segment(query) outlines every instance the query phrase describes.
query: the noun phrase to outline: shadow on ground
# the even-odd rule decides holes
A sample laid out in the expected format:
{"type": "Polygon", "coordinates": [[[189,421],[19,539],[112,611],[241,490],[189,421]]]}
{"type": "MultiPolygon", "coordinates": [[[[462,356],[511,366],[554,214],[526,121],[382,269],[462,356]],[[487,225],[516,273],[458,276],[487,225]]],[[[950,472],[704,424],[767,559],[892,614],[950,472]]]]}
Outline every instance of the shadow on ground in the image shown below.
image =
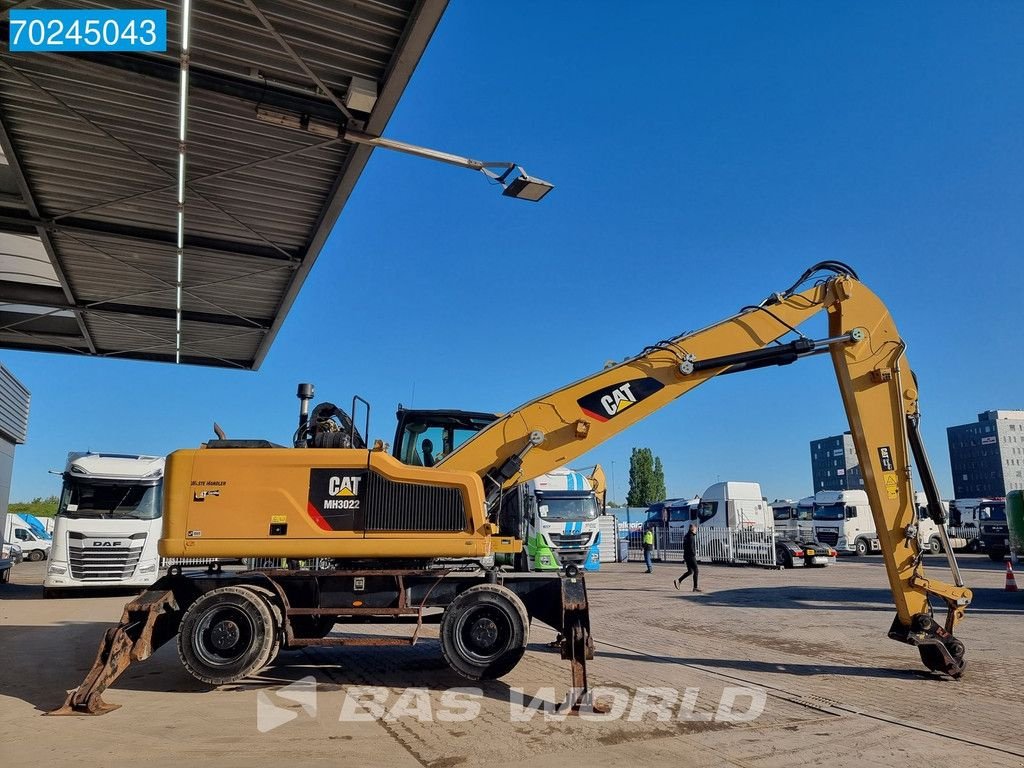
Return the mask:
{"type": "MultiPolygon", "coordinates": [[[[148,660],[132,664],[110,689],[167,693],[201,693],[217,690],[238,691],[281,686],[310,675],[315,677],[321,690],[331,690],[350,685],[367,685],[389,687],[415,687],[436,690],[467,686],[476,688],[488,697],[508,702],[510,686],[500,681],[471,682],[453,672],[444,660],[437,639],[423,638],[414,646],[366,647],[316,647],[281,652],[275,661],[259,675],[234,684],[215,689],[194,679],[182,666],[173,640],[157,650],[148,660]]],[[[0,626],[0,644],[5,662],[0,669],[0,693],[27,702],[43,713],[62,705],[67,692],[80,684],[92,665],[109,623],[82,621],[43,626],[0,626]],[[40,664],[39,659],[51,659],[52,663],[40,664]]],[[[540,653],[552,652],[541,643],[530,647],[540,653]]],[[[383,627],[380,634],[399,634],[383,627]]]]}

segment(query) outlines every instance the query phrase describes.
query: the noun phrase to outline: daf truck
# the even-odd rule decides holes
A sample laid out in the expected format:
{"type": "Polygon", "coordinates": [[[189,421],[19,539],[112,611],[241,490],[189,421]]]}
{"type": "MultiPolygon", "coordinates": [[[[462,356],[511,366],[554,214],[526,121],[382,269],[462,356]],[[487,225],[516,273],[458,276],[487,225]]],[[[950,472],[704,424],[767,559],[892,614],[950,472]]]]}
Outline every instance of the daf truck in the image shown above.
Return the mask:
{"type": "Polygon", "coordinates": [[[815,494],[812,518],[815,539],[834,548],[839,552],[862,556],[872,552],[880,551],[880,544],[875,529],[875,524],[867,493],[861,490],[843,490],[841,491],[819,491],[815,494]]]}
{"type": "Polygon", "coordinates": [[[525,514],[524,543],[524,564],[528,570],[557,570],[571,563],[588,571],[599,570],[601,534],[599,528],[600,503],[587,475],[564,467],[540,476],[526,484],[527,500],[525,514]]]}
{"type": "Polygon", "coordinates": [[[150,586],[158,577],[160,562],[157,546],[161,533],[161,503],[164,457],[95,453],[69,453],[63,476],[63,484],[55,523],[51,561],[44,580],[44,597],[55,597],[68,591],[98,588],[150,586]]]}

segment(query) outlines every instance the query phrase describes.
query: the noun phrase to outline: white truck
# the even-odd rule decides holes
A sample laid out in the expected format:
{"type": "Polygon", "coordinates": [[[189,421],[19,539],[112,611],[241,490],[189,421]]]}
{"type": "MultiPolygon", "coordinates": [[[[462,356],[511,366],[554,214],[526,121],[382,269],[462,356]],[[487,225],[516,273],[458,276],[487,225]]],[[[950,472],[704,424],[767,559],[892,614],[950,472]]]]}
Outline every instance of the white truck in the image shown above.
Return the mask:
{"type": "Polygon", "coordinates": [[[45,559],[50,555],[52,543],[51,537],[43,531],[35,530],[17,514],[8,513],[6,517],[5,530],[3,540],[17,544],[22,549],[24,560],[35,561],[40,561],[45,559]]]}
{"type": "Polygon", "coordinates": [[[588,477],[580,472],[561,467],[526,484],[524,543],[520,570],[556,570],[569,564],[591,571],[599,569],[601,534],[599,528],[600,503],[588,477]]]}
{"type": "Polygon", "coordinates": [[[841,491],[819,491],[815,494],[812,518],[815,540],[833,547],[839,552],[851,553],[860,556],[881,550],[866,491],[860,490],[843,490],[841,491]]]}
{"type": "Polygon", "coordinates": [[[146,587],[158,578],[160,560],[157,547],[161,532],[164,457],[138,455],[88,453],[69,453],[63,476],[63,486],[55,522],[51,560],[44,582],[44,597],[54,597],[65,591],[101,587],[146,587]]]}
{"type": "MultiPolygon", "coordinates": [[[[915,502],[918,512],[918,538],[920,546],[934,554],[941,554],[943,550],[942,541],[938,525],[929,517],[926,494],[918,490],[915,494],[915,502]]],[[[957,535],[955,530],[951,530],[947,522],[946,529],[950,547],[956,550],[966,548],[968,544],[967,539],[957,535]]],[[[948,521],[950,512],[948,503],[943,500],[942,505],[948,521]]]]}
{"type": "Polygon", "coordinates": [[[656,543],[675,549],[681,547],[683,537],[690,524],[698,525],[696,546],[698,558],[719,561],[742,561],[769,562],[774,544],[774,520],[771,509],[762,496],[760,485],[755,482],[729,481],[712,484],[700,497],[690,500],[676,499],[650,505],[645,526],[656,531],[656,543]]]}
{"type": "Polygon", "coordinates": [[[813,504],[803,504],[792,499],[779,499],[774,501],[769,505],[772,511],[776,535],[782,538],[799,542],[812,541],[814,537],[813,522],[812,523],[813,504]]]}

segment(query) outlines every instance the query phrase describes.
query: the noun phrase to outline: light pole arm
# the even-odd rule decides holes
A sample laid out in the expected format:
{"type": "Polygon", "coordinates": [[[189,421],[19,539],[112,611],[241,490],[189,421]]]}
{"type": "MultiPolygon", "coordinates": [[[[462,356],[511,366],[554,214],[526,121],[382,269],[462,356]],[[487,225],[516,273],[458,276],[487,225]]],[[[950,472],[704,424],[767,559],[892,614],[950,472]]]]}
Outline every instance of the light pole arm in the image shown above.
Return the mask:
{"type": "Polygon", "coordinates": [[[390,139],[372,136],[360,131],[346,130],[343,136],[344,141],[393,150],[428,159],[435,160],[470,169],[482,171],[489,168],[501,168],[510,170],[516,167],[514,163],[494,161],[482,161],[390,139]]]}

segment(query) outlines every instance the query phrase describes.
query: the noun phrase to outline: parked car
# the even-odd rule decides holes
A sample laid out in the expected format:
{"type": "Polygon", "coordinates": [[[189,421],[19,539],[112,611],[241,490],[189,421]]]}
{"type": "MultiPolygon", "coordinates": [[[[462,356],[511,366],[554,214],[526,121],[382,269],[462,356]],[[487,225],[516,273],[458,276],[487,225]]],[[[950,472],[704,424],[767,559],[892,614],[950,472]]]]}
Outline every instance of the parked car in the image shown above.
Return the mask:
{"type": "Polygon", "coordinates": [[[23,554],[19,545],[9,542],[0,547],[0,583],[8,583],[10,580],[12,566],[22,562],[23,554]]]}

